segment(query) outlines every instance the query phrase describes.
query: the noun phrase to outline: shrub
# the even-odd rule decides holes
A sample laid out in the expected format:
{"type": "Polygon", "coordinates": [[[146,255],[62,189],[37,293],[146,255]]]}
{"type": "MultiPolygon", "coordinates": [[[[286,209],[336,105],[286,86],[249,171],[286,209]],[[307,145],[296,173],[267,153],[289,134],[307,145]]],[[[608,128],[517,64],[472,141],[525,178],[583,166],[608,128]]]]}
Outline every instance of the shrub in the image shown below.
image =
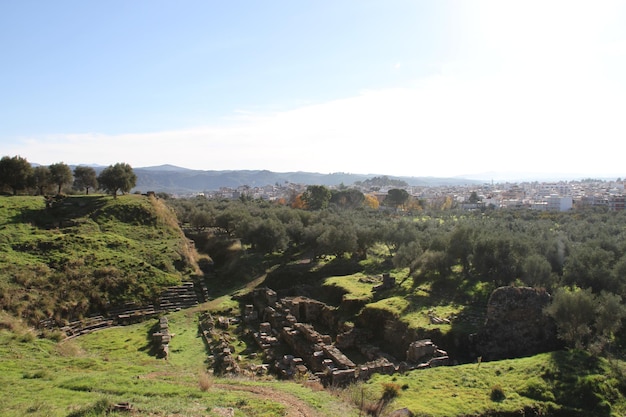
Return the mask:
{"type": "Polygon", "coordinates": [[[383,390],[382,399],[387,402],[394,398],[398,396],[401,388],[400,385],[393,383],[383,383],[383,390]]]}
{"type": "Polygon", "coordinates": [[[506,396],[503,389],[500,385],[494,385],[491,390],[490,399],[495,402],[499,402],[503,401],[506,397],[506,396]]]}

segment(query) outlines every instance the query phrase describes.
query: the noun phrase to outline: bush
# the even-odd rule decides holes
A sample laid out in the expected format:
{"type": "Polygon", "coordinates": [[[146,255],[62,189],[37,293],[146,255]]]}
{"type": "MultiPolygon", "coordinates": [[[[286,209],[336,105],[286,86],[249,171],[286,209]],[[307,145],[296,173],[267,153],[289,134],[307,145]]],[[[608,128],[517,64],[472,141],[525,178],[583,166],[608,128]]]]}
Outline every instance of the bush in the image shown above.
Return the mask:
{"type": "Polygon", "coordinates": [[[396,398],[399,394],[401,388],[398,384],[392,383],[384,383],[383,385],[383,389],[382,400],[387,402],[394,398],[396,398]]]}
{"type": "Polygon", "coordinates": [[[491,390],[490,399],[495,402],[499,402],[503,401],[506,397],[506,396],[503,389],[500,385],[494,385],[491,390]]]}

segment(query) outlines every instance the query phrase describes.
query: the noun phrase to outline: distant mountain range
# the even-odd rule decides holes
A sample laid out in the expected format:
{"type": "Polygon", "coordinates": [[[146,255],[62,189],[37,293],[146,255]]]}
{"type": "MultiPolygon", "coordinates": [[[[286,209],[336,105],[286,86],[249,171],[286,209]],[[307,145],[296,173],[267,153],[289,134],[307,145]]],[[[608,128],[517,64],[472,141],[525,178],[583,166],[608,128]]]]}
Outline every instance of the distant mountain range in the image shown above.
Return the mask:
{"type": "MultiPolygon", "coordinates": [[[[133,168],[137,178],[136,190],[175,193],[179,194],[217,190],[223,187],[235,188],[241,186],[259,187],[269,185],[292,183],[297,184],[335,186],[342,184],[349,186],[359,181],[365,181],[372,178],[386,176],[382,174],[363,174],[337,173],[325,174],[306,172],[288,172],[282,173],[265,170],[235,170],[215,171],[195,170],[169,165],[133,168]]],[[[387,176],[392,179],[403,181],[412,186],[432,186],[478,184],[485,181],[461,178],[409,177],[387,176]]],[[[95,167],[98,172],[102,167],[95,167]]]]}

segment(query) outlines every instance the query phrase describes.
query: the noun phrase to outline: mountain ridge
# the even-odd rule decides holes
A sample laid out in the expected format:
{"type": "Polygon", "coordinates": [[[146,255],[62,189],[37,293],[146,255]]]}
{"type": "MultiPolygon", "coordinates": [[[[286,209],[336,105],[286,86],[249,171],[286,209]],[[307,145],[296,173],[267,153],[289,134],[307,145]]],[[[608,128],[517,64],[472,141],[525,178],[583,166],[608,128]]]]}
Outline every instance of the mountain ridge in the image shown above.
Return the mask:
{"type": "Polygon", "coordinates": [[[461,178],[427,177],[395,176],[380,174],[357,174],[338,172],[326,174],[302,171],[284,172],[276,172],[268,170],[195,170],[167,164],[166,165],[132,168],[137,176],[136,190],[178,193],[186,193],[217,190],[224,187],[233,188],[241,186],[261,187],[271,185],[290,183],[308,185],[338,186],[342,184],[347,186],[376,177],[385,177],[406,182],[410,186],[433,186],[479,184],[485,182],[480,180],[461,178]]]}

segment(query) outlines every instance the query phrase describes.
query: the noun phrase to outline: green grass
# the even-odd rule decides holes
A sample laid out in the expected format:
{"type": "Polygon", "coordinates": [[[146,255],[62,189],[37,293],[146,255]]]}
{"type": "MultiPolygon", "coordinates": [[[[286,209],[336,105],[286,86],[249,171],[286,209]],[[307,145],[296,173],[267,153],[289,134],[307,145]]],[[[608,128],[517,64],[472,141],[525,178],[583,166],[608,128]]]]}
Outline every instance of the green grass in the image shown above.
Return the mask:
{"type": "Polygon", "coordinates": [[[3,387],[3,416],[43,416],[92,415],[103,415],[93,411],[100,405],[130,402],[137,411],[134,415],[161,415],[207,416],[214,407],[234,407],[237,416],[283,416],[287,406],[268,394],[262,395],[240,390],[241,386],[256,387],[298,398],[322,414],[333,415],[333,410],[342,409],[346,416],[357,416],[356,411],[328,393],[314,391],[298,384],[273,381],[232,380],[209,377],[209,385],[203,390],[200,385],[201,375],[206,375],[206,353],[204,343],[199,335],[196,315],[189,311],[182,311],[168,315],[170,331],[175,334],[170,345],[169,360],[158,359],[153,355],[150,336],[155,320],[130,326],[107,329],[60,343],[55,343],[46,339],[31,338],[23,342],[19,333],[27,330],[15,321],[3,320],[4,326],[14,330],[0,330],[0,383],[3,387]]]}
{"type": "Polygon", "coordinates": [[[368,301],[372,300],[372,290],[374,286],[378,285],[378,283],[368,282],[368,276],[362,273],[352,274],[353,275],[330,277],[325,279],[323,285],[326,286],[332,286],[340,288],[346,294],[342,297],[346,300],[359,300],[368,301]]]}
{"type": "Polygon", "coordinates": [[[544,412],[560,410],[567,415],[585,415],[594,416],[623,415],[626,404],[619,390],[625,387],[614,377],[606,360],[594,358],[583,352],[555,352],[519,359],[418,370],[395,376],[378,375],[363,385],[369,396],[376,396],[383,384],[393,383],[401,387],[398,397],[394,400],[393,408],[407,407],[416,415],[436,417],[470,415],[483,415],[487,413],[506,412],[514,413],[525,408],[532,408],[544,412]]]}

